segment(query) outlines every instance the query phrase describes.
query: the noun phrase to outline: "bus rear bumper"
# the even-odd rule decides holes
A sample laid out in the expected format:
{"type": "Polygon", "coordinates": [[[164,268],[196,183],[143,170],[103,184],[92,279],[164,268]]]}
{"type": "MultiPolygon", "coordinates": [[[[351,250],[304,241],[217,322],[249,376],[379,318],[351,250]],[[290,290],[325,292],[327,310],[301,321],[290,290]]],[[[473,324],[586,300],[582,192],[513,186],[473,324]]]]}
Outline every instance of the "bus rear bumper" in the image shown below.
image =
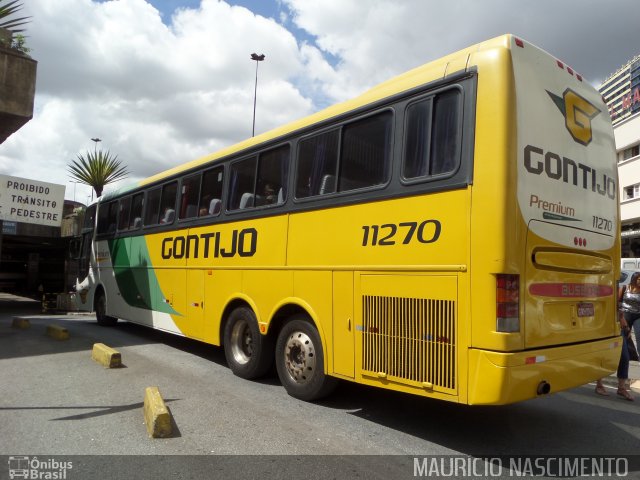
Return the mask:
{"type": "Polygon", "coordinates": [[[616,370],[620,358],[621,340],[619,336],[576,345],[553,347],[522,352],[505,353],[476,349],[469,349],[469,380],[468,403],[472,405],[500,405],[513,403],[537,397],[542,382],[546,382],[550,387],[549,394],[583,385],[609,375],[616,370]]]}

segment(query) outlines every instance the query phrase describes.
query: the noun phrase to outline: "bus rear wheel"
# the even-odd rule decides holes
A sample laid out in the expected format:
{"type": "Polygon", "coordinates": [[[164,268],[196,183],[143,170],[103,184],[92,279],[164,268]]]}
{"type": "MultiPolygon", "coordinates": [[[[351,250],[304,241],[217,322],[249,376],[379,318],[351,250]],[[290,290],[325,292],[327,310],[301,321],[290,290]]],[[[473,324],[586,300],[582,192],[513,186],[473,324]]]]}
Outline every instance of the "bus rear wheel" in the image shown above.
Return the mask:
{"type": "Polygon", "coordinates": [[[337,387],[338,380],[325,374],[323,351],[319,334],[316,328],[303,316],[296,316],[284,325],[278,336],[275,355],[277,372],[281,382],[289,395],[302,400],[311,401],[320,399],[330,394],[337,387]]]}
{"type": "Polygon", "coordinates": [[[97,322],[100,326],[114,326],[117,322],[117,318],[106,315],[106,298],[105,294],[101,290],[97,295],[94,302],[97,322]]]}
{"type": "Polygon", "coordinates": [[[271,338],[260,333],[256,316],[250,308],[240,307],[232,311],[225,326],[224,335],[224,350],[226,359],[230,368],[235,375],[245,379],[255,379],[261,377],[270,369],[273,362],[273,342],[271,338]]]}

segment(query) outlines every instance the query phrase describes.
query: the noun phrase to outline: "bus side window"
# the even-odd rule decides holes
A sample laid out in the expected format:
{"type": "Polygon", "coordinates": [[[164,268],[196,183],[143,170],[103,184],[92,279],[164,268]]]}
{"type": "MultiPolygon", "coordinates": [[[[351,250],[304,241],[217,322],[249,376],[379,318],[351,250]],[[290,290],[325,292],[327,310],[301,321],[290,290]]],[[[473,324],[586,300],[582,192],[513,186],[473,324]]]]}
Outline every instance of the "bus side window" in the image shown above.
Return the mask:
{"type": "Polygon", "coordinates": [[[118,214],[118,201],[114,201],[109,204],[108,209],[109,207],[108,219],[107,223],[108,225],[107,229],[107,233],[115,233],[116,229],[118,214]]]}
{"type": "Polygon", "coordinates": [[[134,229],[140,228],[142,224],[142,217],[144,194],[140,193],[133,196],[130,215],[129,228],[134,229]]]}
{"type": "Polygon", "coordinates": [[[338,191],[340,192],[384,184],[388,179],[390,168],[392,136],[392,123],[393,115],[391,111],[385,111],[375,115],[344,126],[341,150],[340,170],[338,178],[338,191]]]}
{"type": "Polygon", "coordinates": [[[106,233],[108,228],[109,212],[108,204],[104,203],[100,203],[99,205],[97,227],[97,234],[101,234],[106,233]]]}
{"type": "Polygon", "coordinates": [[[131,197],[127,197],[120,200],[118,222],[118,230],[121,231],[129,229],[129,218],[131,207],[131,197]]]}
{"type": "Polygon", "coordinates": [[[255,195],[255,206],[283,204],[286,197],[286,190],[290,152],[289,144],[261,153],[258,160],[258,177],[255,195]]]}
{"type": "Polygon", "coordinates": [[[459,165],[460,149],[460,113],[461,91],[453,89],[412,104],[407,109],[406,136],[404,150],[404,160],[402,176],[407,179],[412,179],[432,176],[449,173],[455,171],[459,165]]]}
{"type": "Polygon", "coordinates": [[[221,209],[221,205],[223,182],[223,167],[221,166],[208,170],[203,173],[201,190],[199,204],[199,216],[215,215],[219,215],[221,209]]]}
{"type": "Polygon", "coordinates": [[[200,173],[183,178],[182,183],[181,190],[180,213],[179,218],[181,219],[192,218],[198,216],[198,201],[200,194],[200,187],[201,175],[200,173]]]}
{"type": "Polygon", "coordinates": [[[403,177],[409,179],[427,176],[429,171],[429,159],[428,155],[431,138],[431,123],[432,99],[430,98],[410,105],[407,109],[406,116],[406,136],[403,168],[402,173],[403,177]]]}
{"type": "Polygon", "coordinates": [[[324,133],[303,139],[299,143],[295,198],[303,198],[335,192],[335,185],[338,155],[338,148],[339,130],[335,129],[324,133]]]}
{"type": "Polygon", "coordinates": [[[147,197],[145,213],[144,222],[145,226],[158,224],[159,219],[161,190],[162,188],[158,187],[153,189],[148,192],[147,197]]]}
{"type": "Polygon", "coordinates": [[[229,210],[235,210],[247,208],[252,208],[254,205],[254,193],[257,157],[250,158],[238,161],[231,164],[229,196],[229,210]]]}
{"type": "Polygon", "coordinates": [[[164,185],[162,189],[161,206],[161,210],[160,224],[172,224],[175,218],[176,199],[178,182],[171,182],[171,183],[164,185]]]}
{"type": "Polygon", "coordinates": [[[461,93],[459,90],[451,90],[437,96],[434,105],[434,119],[431,149],[431,169],[430,174],[434,175],[451,172],[455,170],[459,164],[460,148],[460,129],[459,124],[461,93]]]}

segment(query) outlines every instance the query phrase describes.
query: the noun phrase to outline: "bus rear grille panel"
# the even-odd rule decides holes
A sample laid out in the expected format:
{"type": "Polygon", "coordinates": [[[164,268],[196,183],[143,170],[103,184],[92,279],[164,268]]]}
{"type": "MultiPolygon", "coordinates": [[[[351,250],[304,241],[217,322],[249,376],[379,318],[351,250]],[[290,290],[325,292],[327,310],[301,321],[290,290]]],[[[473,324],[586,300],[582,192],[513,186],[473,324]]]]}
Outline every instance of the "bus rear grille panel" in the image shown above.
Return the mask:
{"type": "Polygon", "coordinates": [[[440,390],[456,390],[455,362],[456,356],[455,301],[449,300],[409,298],[364,295],[363,300],[363,356],[362,361],[363,369],[376,375],[423,386],[432,386],[440,390]]]}

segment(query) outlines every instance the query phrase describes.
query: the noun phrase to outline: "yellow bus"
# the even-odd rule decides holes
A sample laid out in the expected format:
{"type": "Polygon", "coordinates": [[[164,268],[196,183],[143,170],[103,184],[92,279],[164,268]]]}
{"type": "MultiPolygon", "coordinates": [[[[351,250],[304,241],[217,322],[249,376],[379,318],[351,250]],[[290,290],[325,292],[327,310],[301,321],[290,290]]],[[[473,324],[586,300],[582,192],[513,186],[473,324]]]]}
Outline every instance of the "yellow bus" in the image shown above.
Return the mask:
{"type": "Polygon", "coordinates": [[[205,157],[164,172],[102,198],[87,210],[82,258],[84,277],[77,281],[76,295],[80,309],[96,312],[98,324],[111,325],[122,319],[223,347],[232,373],[251,380],[266,374],[274,362],[281,382],[291,396],[310,401],[329,394],[339,379],[465,404],[507,404],[582,385],[615,370],[620,354],[615,291],[620,262],[618,182],[611,122],[601,96],[573,68],[514,35],[504,35],[439,59],[390,80],[355,98],[205,157]]]}

